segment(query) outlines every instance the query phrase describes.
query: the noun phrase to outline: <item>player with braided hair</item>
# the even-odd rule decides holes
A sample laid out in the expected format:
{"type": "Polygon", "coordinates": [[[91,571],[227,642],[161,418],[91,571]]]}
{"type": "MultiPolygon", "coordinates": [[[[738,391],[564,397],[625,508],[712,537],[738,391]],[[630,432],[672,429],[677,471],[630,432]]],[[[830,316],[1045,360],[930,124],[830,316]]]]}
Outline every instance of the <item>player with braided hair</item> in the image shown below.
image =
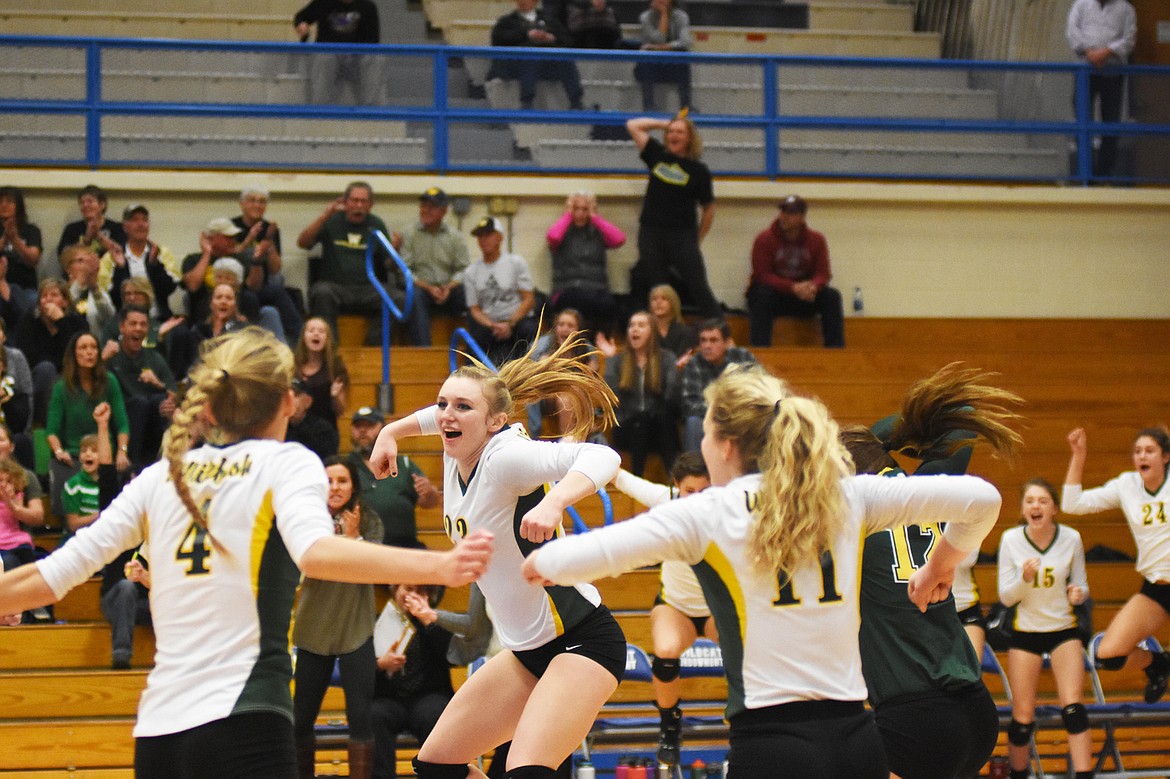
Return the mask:
{"type": "Polygon", "coordinates": [[[440,583],[456,586],[472,581],[485,570],[490,553],[490,536],[469,536],[457,549],[444,553],[389,548],[336,536],[326,502],[327,484],[322,462],[302,445],[282,443],[293,408],[291,351],[263,329],[249,328],[206,342],[190,375],[191,387],[175,415],[164,445],[166,459],[145,469],[89,527],[43,561],[0,575],[0,615],[57,601],[123,551],[149,539],[152,584],[151,605],[158,652],[138,709],[135,768],[138,779],[209,776],[245,779],[293,779],[296,775],[293,745],[289,621],[299,576],[354,582],[440,583]]]}

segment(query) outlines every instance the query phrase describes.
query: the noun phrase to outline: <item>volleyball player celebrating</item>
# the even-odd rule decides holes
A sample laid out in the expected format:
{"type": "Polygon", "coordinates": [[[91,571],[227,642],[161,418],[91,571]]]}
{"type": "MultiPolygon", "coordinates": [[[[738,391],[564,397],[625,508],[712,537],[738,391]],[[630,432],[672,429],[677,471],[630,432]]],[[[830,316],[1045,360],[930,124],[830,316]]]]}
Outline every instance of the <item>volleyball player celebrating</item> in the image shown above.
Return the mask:
{"type": "Polygon", "coordinates": [[[1034,725],[1038,680],[1046,653],[1050,658],[1076,779],[1093,779],[1089,718],[1082,700],[1085,674],[1084,657],[1073,607],[1082,604],[1088,596],[1083,544],[1079,532],[1053,521],[1057,513],[1057,495],[1054,486],[1039,477],[1024,484],[1021,509],[1024,524],[1004,531],[998,552],[998,592],[1001,603],[1017,607],[1007,669],[1012,695],[1012,720],[1008,728],[1011,779],[1027,779],[1030,759],[1029,748],[1034,725]]]}
{"type": "Polygon", "coordinates": [[[531,441],[521,427],[508,425],[508,415],[541,398],[557,394],[572,409],[575,429],[568,431],[575,440],[583,440],[592,429],[595,408],[601,408],[603,428],[613,424],[615,398],[605,383],[578,356],[581,339],[576,333],[545,358],[509,361],[496,375],[478,364],[458,369],[442,384],[436,405],[388,424],[380,434],[370,461],[380,478],[395,466],[398,438],[422,434],[441,436],[444,455],[444,524],[454,540],[477,528],[493,528],[496,561],[479,582],[504,651],[492,658],[459,689],[414,760],[418,779],[457,779],[484,775],[467,763],[511,738],[505,777],[512,779],[544,779],[556,776],[556,770],[588,732],[599,709],[614,691],[625,667],[626,645],[622,631],[592,586],[532,588],[521,577],[522,558],[537,546],[559,534],[563,509],[607,484],[617,472],[621,458],[609,447],[585,443],[531,441]]]}
{"type": "MultiPolygon", "coordinates": [[[[976,774],[992,754],[998,736],[998,720],[995,703],[983,683],[979,657],[966,637],[953,600],[948,596],[920,614],[906,598],[909,576],[930,556],[947,516],[938,514],[930,523],[875,532],[865,537],[862,563],[860,648],[863,673],[892,776],[902,779],[965,779],[976,774]]],[[[849,427],[842,434],[858,472],[900,477],[905,472],[889,454],[890,450],[919,461],[914,476],[966,473],[976,443],[986,443],[996,450],[1010,455],[1021,439],[1008,425],[1019,418],[1008,409],[1022,400],[1010,392],[982,383],[990,375],[953,363],[914,385],[905,396],[899,413],[878,422],[873,428],[849,427]]]]}
{"type": "Polygon", "coordinates": [[[1170,525],[1167,521],[1170,499],[1167,470],[1170,459],[1170,435],[1165,428],[1151,428],[1140,431],[1133,445],[1134,470],[1123,473],[1097,488],[1082,490],[1082,480],[1087,451],[1087,435],[1079,428],[1068,434],[1071,455],[1061,499],[1061,509],[1067,514],[1088,514],[1113,509],[1122,509],[1134,537],[1138,553],[1136,568],[1145,580],[1139,593],[1131,597],[1110,623],[1097,649],[1096,660],[1098,667],[1116,671],[1124,667],[1144,669],[1148,679],[1144,700],[1152,704],[1162,697],[1170,680],[1170,653],[1154,653],[1137,648],[1138,643],[1162,628],[1170,617],[1170,525]]]}
{"type": "Polygon", "coordinates": [[[772,777],[888,779],[879,733],[864,705],[866,695],[857,642],[860,545],[864,534],[884,528],[930,521],[944,515],[951,520],[931,556],[908,581],[908,596],[921,609],[947,595],[956,562],[977,545],[995,522],[1001,500],[993,486],[971,476],[889,479],[872,476],[853,477],[850,457],[840,442],[838,427],[820,402],[788,395],[782,382],[756,367],[733,366],[707,388],[702,450],[714,486],[697,495],[658,506],[639,518],[553,543],[531,554],[523,569],[529,581],[567,583],[612,575],[668,558],[693,564],[718,627],[728,681],[731,778],[772,777]]]}
{"type": "Polygon", "coordinates": [[[300,445],[282,443],[295,402],[291,391],[292,353],[265,330],[250,328],[205,342],[201,359],[190,373],[191,386],[168,431],[164,458],[132,481],[95,522],[43,561],[0,575],[0,614],[53,603],[122,552],[149,537],[151,550],[151,603],[156,644],[155,664],[140,702],[136,736],[135,772],[139,779],[205,777],[293,779],[296,775],[292,730],[291,667],[288,642],[290,613],[300,574],[353,582],[439,582],[455,586],[474,580],[486,567],[492,539],[485,535],[470,537],[452,552],[439,553],[388,548],[335,536],[326,504],[327,486],[322,461],[300,445]],[[209,442],[191,449],[198,438],[209,442]]]}

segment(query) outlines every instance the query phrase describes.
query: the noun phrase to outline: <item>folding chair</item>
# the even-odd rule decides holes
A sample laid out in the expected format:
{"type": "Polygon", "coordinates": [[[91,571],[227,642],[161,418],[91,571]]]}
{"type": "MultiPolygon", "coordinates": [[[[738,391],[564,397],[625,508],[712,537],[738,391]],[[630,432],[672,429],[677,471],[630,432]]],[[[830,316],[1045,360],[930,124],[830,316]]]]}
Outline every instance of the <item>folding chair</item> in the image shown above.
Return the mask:
{"type": "MultiPolygon", "coordinates": [[[[1165,777],[1169,772],[1165,769],[1125,770],[1116,736],[1117,720],[1129,718],[1153,718],[1161,715],[1170,720],[1170,703],[1147,704],[1143,701],[1136,702],[1110,703],[1106,700],[1101,682],[1096,669],[1097,654],[1104,632],[1097,632],[1090,641],[1087,654],[1089,672],[1094,694],[1095,702],[1087,707],[1094,718],[1101,722],[1106,738],[1097,758],[1096,776],[1120,779],[1137,779],[1141,777],[1165,777]],[[1104,769],[1105,764],[1111,758],[1115,768],[1110,771],[1104,769]]],[[[1160,653],[1162,648],[1156,638],[1149,636],[1138,643],[1138,647],[1154,653],[1160,653]]]]}
{"type": "MultiPolygon", "coordinates": [[[[994,652],[988,644],[984,644],[981,660],[981,669],[984,674],[992,674],[998,677],[1002,685],[1007,701],[1007,707],[998,707],[1001,721],[1006,717],[1010,722],[1012,715],[1012,695],[1007,675],[994,652]]],[[[1030,740],[1030,753],[1036,779],[1046,779],[1037,748],[1034,732],[1030,740]]]]}

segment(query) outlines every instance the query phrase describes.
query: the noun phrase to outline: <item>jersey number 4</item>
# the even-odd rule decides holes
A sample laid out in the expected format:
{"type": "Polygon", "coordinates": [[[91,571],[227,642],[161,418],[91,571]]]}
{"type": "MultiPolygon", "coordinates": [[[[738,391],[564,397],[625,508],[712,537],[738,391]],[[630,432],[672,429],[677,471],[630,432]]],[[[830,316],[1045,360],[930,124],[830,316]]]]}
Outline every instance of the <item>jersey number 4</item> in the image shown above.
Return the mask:
{"type": "MultiPolygon", "coordinates": [[[[818,603],[823,604],[841,601],[842,597],[837,589],[834,560],[830,552],[825,552],[820,559],[820,565],[822,581],[822,591],[818,603]]],[[[792,581],[786,573],[780,573],[778,579],[778,597],[772,602],[775,607],[787,607],[801,604],[802,600],[797,596],[792,581]]]]}
{"type": "MultiPolygon", "coordinates": [[[[212,552],[206,529],[192,521],[181,541],[175,555],[176,560],[181,564],[188,564],[186,575],[190,576],[205,575],[211,573],[208,562],[212,552]]],[[[200,507],[200,511],[206,523],[210,508],[210,500],[206,500],[200,507]]]]}

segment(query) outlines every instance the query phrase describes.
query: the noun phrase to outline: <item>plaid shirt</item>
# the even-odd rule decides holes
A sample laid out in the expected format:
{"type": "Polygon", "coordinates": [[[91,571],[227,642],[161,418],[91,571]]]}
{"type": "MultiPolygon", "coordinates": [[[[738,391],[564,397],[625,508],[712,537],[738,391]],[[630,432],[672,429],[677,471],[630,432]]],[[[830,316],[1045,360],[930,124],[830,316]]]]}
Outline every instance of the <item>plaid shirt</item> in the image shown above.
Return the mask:
{"type": "Polygon", "coordinates": [[[742,363],[757,363],[756,358],[745,348],[733,346],[728,348],[722,365],[716,366],[706,361],[697,351],[684,368],[681,377],[681,391],[680,404],[684,417],[704,417],[706,410],[706,406],[703,396],[704,389],[725,370],[728,365],[742,363]]]}

